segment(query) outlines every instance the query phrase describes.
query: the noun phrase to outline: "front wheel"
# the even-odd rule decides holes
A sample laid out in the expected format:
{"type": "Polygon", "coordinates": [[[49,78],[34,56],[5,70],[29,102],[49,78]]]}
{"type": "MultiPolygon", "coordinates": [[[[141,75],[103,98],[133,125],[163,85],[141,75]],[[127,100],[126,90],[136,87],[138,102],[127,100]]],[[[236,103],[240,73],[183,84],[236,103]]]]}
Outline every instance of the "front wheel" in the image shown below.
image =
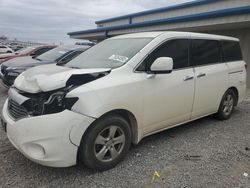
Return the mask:
{"type": "Polygon", "coordinates": [[[221,120],[225,120],[229,119],[232,114],[233,113],[236,102],[237,99],[234,91],[232,90],[228,90],[224,95],[221,101],[219,109],[216,115],[215,115],[217,119],[221,120]]]}
{"type": "Polygon", "coordinates": [[[118,115],[111,115],[113,116],[108,116],[100,119],[95,122],[85,134],[85,135],[82,139],[80,147],[79,146],[78,160],[82,161],[85,165],[91,169],[96,170],[106,170],[111,168],[118,164],[123,158],[128,151],[131,143],[131,132],[130,127],[128,123],[125,119],[118,115]]]}

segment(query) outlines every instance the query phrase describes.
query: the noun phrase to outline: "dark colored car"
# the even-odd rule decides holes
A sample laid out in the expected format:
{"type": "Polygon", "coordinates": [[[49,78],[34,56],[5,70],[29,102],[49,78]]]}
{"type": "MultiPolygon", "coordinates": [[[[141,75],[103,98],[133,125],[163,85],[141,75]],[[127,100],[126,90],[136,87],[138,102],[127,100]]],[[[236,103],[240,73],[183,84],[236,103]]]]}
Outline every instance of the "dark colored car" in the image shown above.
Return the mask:
{"type": "Polygon", "coordinates": [[[56,47],[56,45],[41,45],[37,46],[32,46],[24,48],[21,49],[13,53],[0,54],[0,63],[2,63],[11,59],[18,57],[28,56],[32,56],[33,57],[38,56],[56,47]]]}
{"type": "Polygon", "coordinates": [[[35,57],[19,57],[5,62],[1,65],[0,66],[0,76],[5,87],[9,87],[13,84],[16,77],[29,68],[41,65],[57,63],[58,65],[62,65],[65,64],[83,52],[87,50],[90,46],[81,46],[76,45],[72,46],[60,46],[49,51],[39,56],[35,57]]]}

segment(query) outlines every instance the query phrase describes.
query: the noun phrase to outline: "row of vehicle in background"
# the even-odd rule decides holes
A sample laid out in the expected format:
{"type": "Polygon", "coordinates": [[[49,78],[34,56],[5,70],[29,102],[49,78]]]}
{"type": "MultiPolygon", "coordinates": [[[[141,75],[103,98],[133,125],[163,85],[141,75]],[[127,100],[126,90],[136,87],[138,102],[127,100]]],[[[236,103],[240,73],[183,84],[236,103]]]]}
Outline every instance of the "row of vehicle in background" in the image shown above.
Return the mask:
{"type": "Polygon", "coordinates": [[[13,53],[10,53],[0,54],[0,63],[2,63],[13,58],[25,56],[31,56],[33,57],[41,55],[41,54],[46,52],[56,47],[56,45],[40,45],[36,46],[32,46],[24,48],[21,49],[13,53]]]}
{"type": "Polygon", "coordinates": [[[29,68],[41,65],[49,64],[53,64],[57,63],[59,65],[65,64],[66,63],[77,56],[90,47],[91,46],[75,45],[65,45],[63,46],[59,46],[55,48],[55,46],[45,46],[33,47],[29,47],[23,50],[18,54],[15,56],[19,58],[13,58],[8,60],[1,64],[0,72],[0,76],[5,87],[10,87],[14,82],[16,78],[16,77],[29,68]]]}

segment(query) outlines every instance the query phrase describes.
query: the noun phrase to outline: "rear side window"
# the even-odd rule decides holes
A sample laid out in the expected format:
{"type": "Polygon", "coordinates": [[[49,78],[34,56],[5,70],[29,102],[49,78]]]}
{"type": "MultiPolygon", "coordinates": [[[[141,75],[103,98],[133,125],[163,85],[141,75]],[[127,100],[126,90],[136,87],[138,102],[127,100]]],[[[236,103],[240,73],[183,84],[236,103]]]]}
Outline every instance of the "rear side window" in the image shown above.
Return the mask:
{"type": "Polygon", "coordinates": [[[219,41],[213,40],[195,39],[192,40],[191,57],[191,61],[192,65],[196,66],[203,65],[213,64],[221,62],[221,54],[220,45],[219,41]]]}
{"type": "Polygon", "coordinates": [[[189,66],[189,60],[188,62],[189,54],[189,40],[187,39],[177,39],[169,41],[168,41],[159,47],[148,56],[144,61],[138,68],[137,70],[140,71],[147,71],[155,60],[160,57],[171,57],[173,60],[173,69],[179,69],[184,68],[189,66]]]}
{"type": "Polygon", "coordinates": [[[222,47],[224,56],[224,60],[227,62],[233,61],[237,61],[242,60],[242,55],[240,46],[239,42],[235,41],[222,41],[222,47]]]}

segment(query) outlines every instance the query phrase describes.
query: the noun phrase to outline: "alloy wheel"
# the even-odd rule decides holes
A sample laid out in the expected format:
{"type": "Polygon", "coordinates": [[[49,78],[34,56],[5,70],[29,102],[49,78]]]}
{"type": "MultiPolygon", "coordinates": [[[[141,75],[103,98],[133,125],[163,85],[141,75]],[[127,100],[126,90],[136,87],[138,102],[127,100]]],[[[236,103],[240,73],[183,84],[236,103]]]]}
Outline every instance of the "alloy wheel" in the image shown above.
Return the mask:
{"type": "Polygon", "coordinates": [[[99,133],[95,140],[94,147],[94,152],[97,159],[102,162],[108,162],[112,161],[117,158],[122,151],[124,147],[125,143],[125,136],[124,132],[120,127],[113,125],[111,125],[99,133]]]}
{"type": "Polygon", "coordinates": [[[224,102],[223,103],[223,113],[227,116],[231,114],[233,109],[234,104],[234,100],[233,96],[229,93],[225,98],[224,102]]]}

